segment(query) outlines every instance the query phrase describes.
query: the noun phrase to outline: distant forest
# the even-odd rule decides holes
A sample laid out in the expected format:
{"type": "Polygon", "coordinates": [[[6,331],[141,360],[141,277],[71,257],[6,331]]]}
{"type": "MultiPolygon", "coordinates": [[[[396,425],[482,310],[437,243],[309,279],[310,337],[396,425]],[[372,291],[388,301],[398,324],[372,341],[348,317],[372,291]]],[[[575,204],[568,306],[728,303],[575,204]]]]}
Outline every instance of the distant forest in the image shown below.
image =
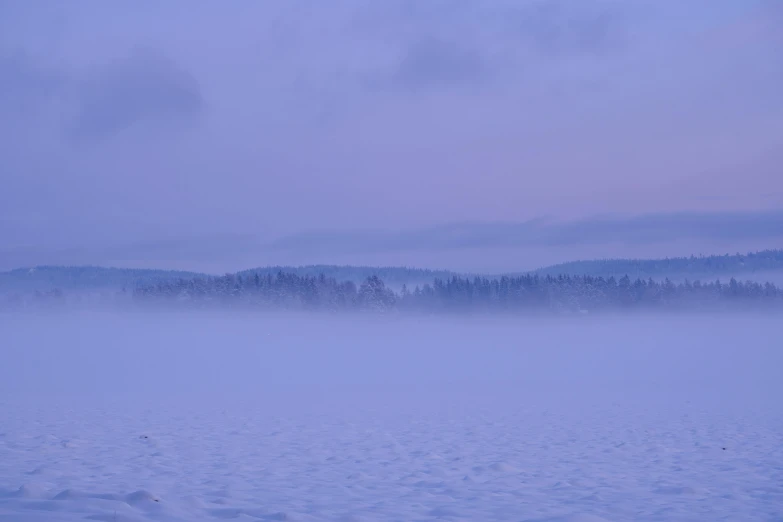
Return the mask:
{"type": "Polygon", "coordinates": [[[328,278],[332,278],[342,281],[352,281],[359,284],[372,276],[377,276],[389,287],[399,290],[404,285],[411,287],[431,283],[436,279],[448,279],[454,276],[465,275],[446,270],[435,270],[404,267],[337,266],[333,265],[309,265],[296,267],[284,266],[277,266],[263,267],[242,271],[237,274],[243,277],[252,277],[257,274],[264,277],[270,275],[275,276],[279,273],[287,273],[302,276],[318,276],[323,275],[328,278]]]}
{"type": "Polygon", "coordinates": [[[378,276],[369,276],[361,285],[324,276],[302,276],[280,272],[275,275],[245,277],[233,275],[204,279],[183,280],[138,288],[131,294],[135,303],[171,305],[179,307],[226,307],[297,310],[356,311],[476,312],[567,312],[576,313],[623,310],[660,310],[762,308],[783,308],[783,291],[770,283],[741,282],[732,278],[727,282],[693,282],[675,283],[667,279],[662,282],[624,277],[618,279],[587,276],[550,276],[528,275],[493,279],[477,277],[473,279],[454,277],[447,280],[435,279],[432,283],[410,289],[404,285],[399,293],[389,289],[378,276]]]}
{"type": "Polygon", "coordinates": [[[575,262],[531,273],[507,276],[462,276],[451,272],[414,269],[322,266],[260,268],[222,276],[211,276],[195,273],[89,267],[47,267],[0,273],[0,309],[9,309],[66,304],[76,302],[142,304],[202,308],[217,307],[289,310],[463,312],[533,312],[580,313],[619,310],[675,310],[694,309],[783,308],[783,291],[771,282],[743,281],[737,278],[683,279],[645,277],[600,275],[605,270],[625,268],[634,273],[723,273],[772,272],[783,269],[783,251],[773,250],[746,255],[697,257],[660,260],[626,260],[575,262]],[[32,295],[13,291],[20,279],[36,283],[32,295]],[[91,301],[89,289],[114,289],[91,301]],[[42,280],[64,281],[70,284],[47,289],[42,280]],[[11,291],[2,292],[3,278],[12,280],[11,291]],[[556,274],[547,274],[547,270],[563,270],[556,274]],[[568,274],[582,270],[586,274],[568,274]]]}

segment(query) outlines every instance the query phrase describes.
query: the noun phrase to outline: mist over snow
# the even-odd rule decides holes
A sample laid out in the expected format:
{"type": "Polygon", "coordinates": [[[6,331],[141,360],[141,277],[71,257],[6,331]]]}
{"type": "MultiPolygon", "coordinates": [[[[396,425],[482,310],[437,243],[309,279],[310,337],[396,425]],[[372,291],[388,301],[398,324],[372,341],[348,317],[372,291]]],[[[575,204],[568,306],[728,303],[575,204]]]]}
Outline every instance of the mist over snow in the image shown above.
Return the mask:
{"type": "Polygon", "coordinates": [[[566,520],[571,521],[774,520],[782,516],[783,415],[778,315],[743,314],[541,319],[398,317],[336,315],[216,313],[72,313],[45,315],[0,315],[2,428],[0,434],[0,515],[8,520],[215,520],[237,517],[244,520],[566,520]]]}
{"type": "Polygon", "coordinates": [[[594,522],[783,521],[783,355],[781,344],[783,245],[783,2],[779,0],[414,0],[50,1],[0,0],[0,522],[435,521],[594,522]]]}

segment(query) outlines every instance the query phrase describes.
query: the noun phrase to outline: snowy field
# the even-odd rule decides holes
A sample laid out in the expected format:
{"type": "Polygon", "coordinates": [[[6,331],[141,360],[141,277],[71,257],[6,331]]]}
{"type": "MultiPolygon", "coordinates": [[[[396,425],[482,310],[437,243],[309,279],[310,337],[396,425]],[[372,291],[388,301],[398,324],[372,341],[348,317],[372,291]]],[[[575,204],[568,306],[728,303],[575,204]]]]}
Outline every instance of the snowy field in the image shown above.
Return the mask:
{"type": "Polygon", "coordinates": [[[184,314],[73,314],[47,317],[0,316],[0,521],[39,522],[82,520],[115,521],[417,521],[440,520],[491,521],[783,521],[783,317],[708,317],[540,320],[474,320],[235,316],[184,314]]]}

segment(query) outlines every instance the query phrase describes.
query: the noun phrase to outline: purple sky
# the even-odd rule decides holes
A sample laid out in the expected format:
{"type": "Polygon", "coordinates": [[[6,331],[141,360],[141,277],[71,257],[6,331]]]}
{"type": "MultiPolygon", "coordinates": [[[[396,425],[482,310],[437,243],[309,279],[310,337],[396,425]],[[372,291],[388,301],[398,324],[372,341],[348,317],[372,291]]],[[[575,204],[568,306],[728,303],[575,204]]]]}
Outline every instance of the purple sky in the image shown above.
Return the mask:
{"type": "Polygon", "coordinates": [[[599,214],[650,214],[683,211],[754,211],[783,209],[783,2],[776,0],[463,0],[341,0],[326,2],[289,0],[213,2],[0,0],[0,241],[6,253],[32,247],[35,251],[240,233],[265,241],[313,230],[415,230],[462,222],[521,222],[542,217],[579,221],[599,214]]]}

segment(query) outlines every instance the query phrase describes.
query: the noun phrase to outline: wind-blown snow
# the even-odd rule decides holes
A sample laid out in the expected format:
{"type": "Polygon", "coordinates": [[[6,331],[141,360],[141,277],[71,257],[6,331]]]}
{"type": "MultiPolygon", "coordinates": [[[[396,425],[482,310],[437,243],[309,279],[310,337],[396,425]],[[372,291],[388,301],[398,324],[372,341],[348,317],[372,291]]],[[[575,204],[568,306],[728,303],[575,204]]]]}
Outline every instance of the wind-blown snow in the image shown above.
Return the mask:
{"type": "Polygon", "coordinates": [[[544,320],[333,317],[181,314],[68,314],[44,317],[0,316],[0,521],[34,522],[83,520],[114,521],[324,520],[347,521],[399,520],[534,521],[783,521],[783,350],[779,317],[746,316],[544,320]]]}

